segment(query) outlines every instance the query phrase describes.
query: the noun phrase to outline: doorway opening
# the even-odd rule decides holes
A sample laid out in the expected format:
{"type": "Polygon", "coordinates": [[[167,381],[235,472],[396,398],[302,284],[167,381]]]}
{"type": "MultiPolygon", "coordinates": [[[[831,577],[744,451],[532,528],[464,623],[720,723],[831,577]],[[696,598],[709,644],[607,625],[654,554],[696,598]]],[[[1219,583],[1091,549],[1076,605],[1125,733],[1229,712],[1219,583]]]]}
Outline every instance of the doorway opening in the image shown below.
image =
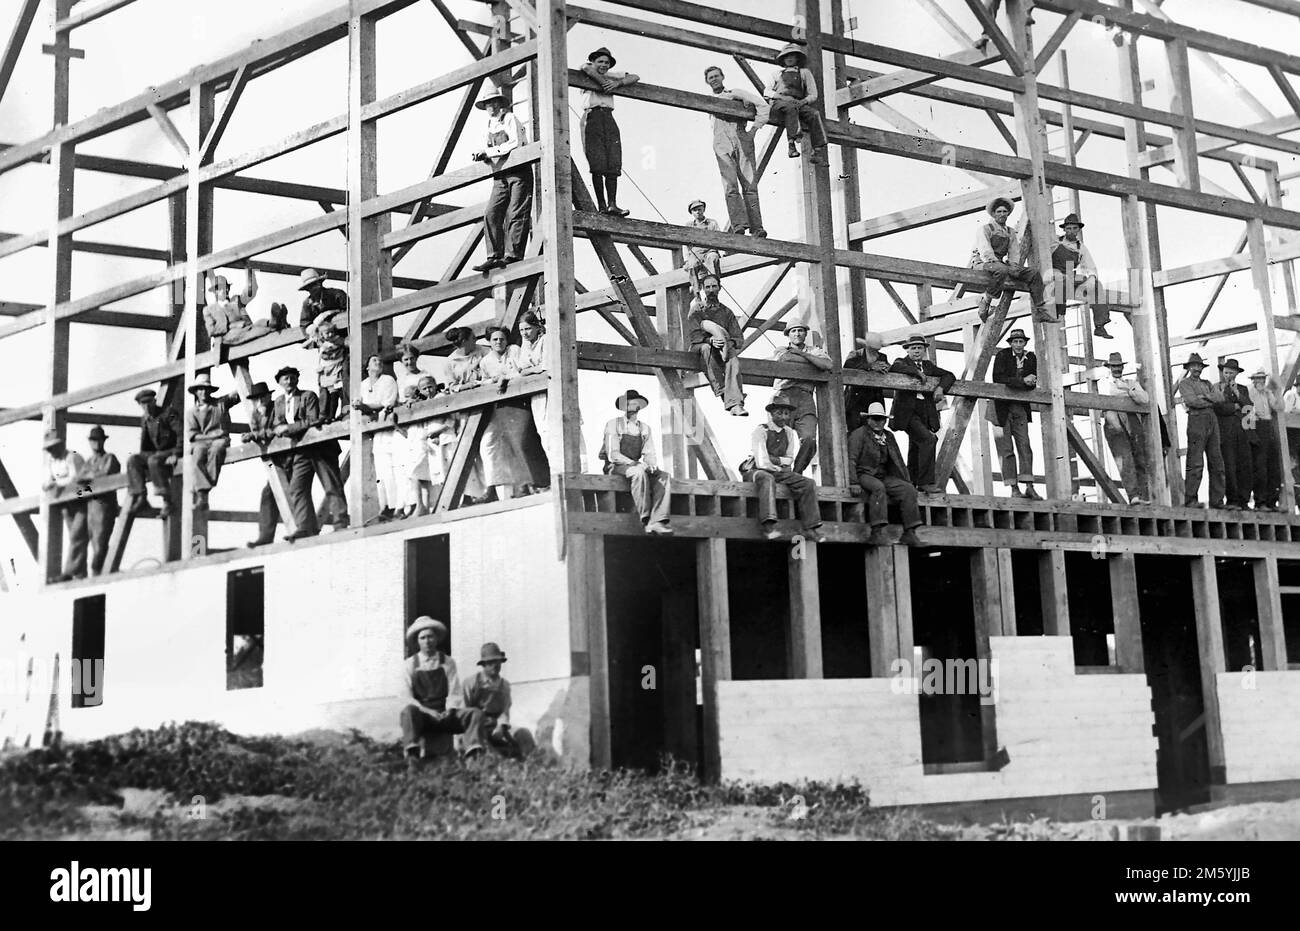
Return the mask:
{"type": "MultiPolygon", "coordinates": [[[[454,633],[451,622],[450,607],[450,551],[449,534],[439,534],[406,541],[405,614],[400,620],[401,628],[400,634],[405,640],[405,630],[415,618],[426,615],[446,624],[448,632],[442,651],[450,656],[454,633]]],[[[406,643],[405,655],[412,655],[419,647],[406,643]]]]}

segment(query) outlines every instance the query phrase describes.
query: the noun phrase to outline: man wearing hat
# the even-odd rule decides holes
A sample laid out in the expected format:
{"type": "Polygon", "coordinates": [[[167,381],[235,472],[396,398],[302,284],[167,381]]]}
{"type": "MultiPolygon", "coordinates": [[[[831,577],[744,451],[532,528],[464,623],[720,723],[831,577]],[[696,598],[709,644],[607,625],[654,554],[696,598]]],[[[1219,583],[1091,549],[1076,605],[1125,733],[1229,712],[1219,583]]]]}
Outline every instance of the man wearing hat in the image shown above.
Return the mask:
{"type": "Polygon", "coordinates": [[[484,217],[484,234],[487,245],[487,256],[484,262],[474,266],[475,271],[486,272],[522,259],[531,228],[533,173],[530,163],[503,169],[507,155],[527,143],[525,131],[511,109],[508,99],[499,88],[485,93],[474,106],[488,111],[485,148],[472,154],[474,160],[484,162],[494,170],[493,186],[484,217]]]}
{"type": "MultiPolygon", "coordinates": [[[[799,438],[799,451],[791,470],[802,475],[815,455],[818,447],[818,417],[816,403],[816,392],[819,382],[794,378],[779,378],[774,380],[774,390],[779,394],[784,394],[795,406],[789,421],[799,438]]],[[[778,351],[775,357],[776,362],[804,362],[823,372],[829,372],[833,366],[828,354],[822,349],[807,345],[807,338],[810,331],[807,311],[802,311],[786,324],[785,333],[789,341],[787,347],[778,351]]]]}
{"type": "Polygon", "coordinates": [[[305,330],[315,319],[328,311],[348,311],[347,292],[325,286],[326,275],[313,268],[305,268],[300,275],[300,291],[306,292],[300,315],[299,326],[305,330]]]}
{"type": "Polygon", "coordinates": [[[1192,352],[1184,366],[1185,374],[1175,387],[1174,396],[1182,398],[1188,413],[1187,434],[1187,448],[1184,487],[1184,507],[1199,507],[1198,496],[1203,469],[1203,457],[1209,466],[1209,508],[1223,507],[1224,490],[1224,462],[1220,445],[1219,423],[1213,408],[1224,401],[1220,387],[1200,377],[1205,364],[1200,355],[1192,352]]]}
{"type": "Polygon", "coordinates": [[[707,273],[701,280],[703,301],[693,301],[686,325],[692,349],[700,355],[706,377],[715,395],[721,398],[727,411],[736,416],[746,416],[739,355],[743,340],[743,334],[732,310],[719,302],[720,282],[716,276],[707,273]]]}
{"type": "Polygon", "coordinates": [[[212,297],[202,310],[205,329],[211,339],[220,339],[223,345],[235,345],[244,343],[276,331],[277,327],[271,323],[252,321],[246,309],[257,293],[258,285],[254,270],[250,266],[246,272],[246,284],[243,292],[232,296],[228,279],[223,276],[209,273],[207,290],[212,297]]]}
{"type": "MultiPolygon", "coordinates": [[[[843,365],[844,370],[854,369],[865,372],[887,373],[891,365],[883,352],[884,340],[878,333],[869,332],[863,337],[857,337],[855,341],[858,347],[845,358],[843,365]]],[[[885,391],[880,388],[846,383],[844,391],[845,419],[849,433],[865,423],[864,417],[872,404],[884,403],[885,391]]]]}
{"type": "Polygon", "coordinates": [[[1230,508],[1247,508],[1253,486],[1252,453],[1243,420],[1252,410],[1248,391],[1235,383],[1242,370],[1237,359],[1227,358],[1219,366],[1221,381],[1219,387],[1222,397],[1213,407],[1217,419],[1225,475],[1226,505],[1230,508]]]}
{"type": "Polygon", "coordinates": [[[867,410],[864,424],[853,431],[849,438],[849,461],[867,498],[867,518],[872,530],[867,545],[884,545],[888,543],[884,529],[888,522],[888,506],[891,502],[899,506],[904,528],[899,544],[911,546],[920,545],[914,529],[922,524],[917,499],[917,494],[895,438],[886,428],[887,416],[883,402],[875,402],[867,410]]]}
{"type": "Polygon", "coordinates": [[[592,177],[594,194],[599,212],[624,218],[630,212],[617,205],[617,186],[622,167],[621,133],[613,115],[614,93],[618,88],[629,86],[639,81],[639,75],[613,71],[616,61],[608,48],[602,47],[592,52],[582,70],[590,78],[595,81],[600,90],[583,90],[583,110],[580,122],[584,151],[592,177]]]}
{"type": "MultiPolygon", "coordinates": [[[[1130,504],[1145,504],[1149,501],[1148,464],[1144,414],[1108,410],[1103,412],[1103,433],[1120,473],[1130,504]]],[[[1126,399],[1144,407],[1150,404],[1150,395],[1137,378],[1124,378],[1125,363],[1120,352],[1111,352],[1107,361],[1108,375],[1098,380],[1098,394],[1126,399]]]]}
{"type": "Polygon", "coordinates": [[[649,404],[648,400],[633,389],[628,389],[616,398],[615,406],[623,415],[607,421],[604,431],[604,440],[600,456],[605,462],[604,470],[607,474],[622,475],[628,478],[633,501],[647,533],[670,536],[673,532],[669,524],[671,493],[669,476],[659,468],[650,426],[639,420],[639,412],[649,404]]]}
{"type": "MultiPolygon", "coordinates": [[[[92,576],[101,574],[108,550],[108,545],[119,511],[119,507],[116,492],[105,493],[86,497],[87,519],[91,551],[90,568],[92,576]]],[[[88,433],[90,452],[77,476],[78,484],[87,484],[104,477],[120,474],[121,466],[116,456],[105,451],[106,434],[101,425],[94,425],[88,433]]]]}
{"type": "Polygon", "coordinates": [[[812,151],[810,160],[817,165],[827,165],[826,154],[827,140],[820,110],[818,106],[819,94],[815,77],[807,65],[808,57],[802,45],[790,43],[777,52],[776,61],[780,68],[774,75],[766,94],[770,104],[770,121],[786,127],[789,157],[796,158],[800,155],[798,143],[806,133],[811,136],[812,151]]]}
{"type": "MultiPolygon", "coordinates": [[[[993,437],[996,450],[1001,460],[1002,482],[1010,487],[1010,497],[1042,500],[1034,488],[1033,455],[1028,427],[1033,418],[1030,404],[1020,401],[997,399],[987,405],[987,418],[993,425],[993,437]]],[[[1038,386],[1036,355],[1026,350],[1028,339],[1023,329],[1015,328],[1009,333],[1007,339],[1009,348],[1000,349],[994,359],[992,381],[1014,391],[1032,391],[1038,386]]]]}
{"type": "MultiPolygon", "coordinates": [[[[46,431],[43,442],[44,457],[42,490],[52,497],[64,494],[75,481],[84,465],[81,455],[67,449],[65,442],[56,430],[46,431]]],[[[88,539],[86,506],[84,500],[76,498],[61,506],[67,542],[63,572],[49,581],[59,582],[86,577],[86,555],[88,539]]]]}
{"type": "Polygon", "coordinates": [[[998,196],[987,205],[987,212],[991,219],[978,225],[971,265],[989,274],[989,283],[979,305],[980,320],[986,320],[990,313],[992,301],[1002,295],[1009,285],[1027,288],[1030,292],[1038,320],[1055,321],[1055,315],[1046,309],[1044,282],[1037,267],[1022,265],[1022,250],[1020,238],[1007,222],[1014,209],[1014,204],[1009,198],[998,196]]]}
{"type": "Polygon", "coordinates": [[[715,96],[751,105],[755,111],[752,127],[747,128],[747,119],[709,115],[713,133],[713,149],[723,184],[729,220],[728,232],[741,234],[748,232],[758,239],[767,236],[762,219],[758,191],[754,140],[758,127],[767,124],[770,108],[766,101],[745,88],[726,88],[724,73],[716,64],[705,69],[704,78],[715,96]]]}
{"type": "MultiPolygon", "coordinates": [[[[699,295],[701,279],[704,274],[710,274],[721,280],[720,255],[718,250],[702,246],[683,245],[683,266],[690,276],[694,291],[699,295]]],[[[692,217],[691,228],[717,232],[721,230],[718,222],[705,216],[706,202],[697,198],[688,204],[688,211],[692,217]]]]}
{"type": "Polygon", "coordinates": [[[776,483],[784,485],[795,495],[797,515],[803,526],[804,535],[815,542],[821,542],[821,520],[816,484],[812,479],[793,471],[792,467],[798,456],[799,438],[788,422],[796,405],[786,396],[776,392],[766,407],[769,417],[768,421],[757,426],[752,434],[751,454],[740,466],[741,477],[756,484],[758,496],[758,515],[765,539],[778,540],[775,488],[776,483]]]}
{"type": "Polygon", "coordinates": [[[186,416],[186,432],[190,441],[193,458],[195,495],[194,508],[207,510],[209,491],[217,484],[229,443],[226,399],[215,399],[216,388],[212,384],[207,372],[196,375],[195,382],[187,388],[194,396],[194,405],[186,416]]]}
{"type": "Polygon", "coordinates": [[[181,418],[176,409],[159,407],[156,402],[156,392],[152,389],[143,389],[134,396],[142,411],[140,451],[128,457],[127,466],[129,501],[128,509],[133,513],[144,507],[146,494],[146,476],[164,502],[159,515],[164,518],[170,517],[172,510],[170,491],[172,468],[180,458],[182,449],[181,418]]]}
{"type": "MultiPolygon", "coordinates": [[[[275,463],[287,480],[297,530],[284,538],[290,541],[317,534],[319,530],[312,501],[313,475],[320,478],[336,530],[348,526],[347,507],[338,465],[339,446],[335,439],[294,450],[283,455],[283,460],[275,463]]],[[[299,372],[295,367],[287,366],[277,372],[276,379],[283,393],[274,402],[273,433],[296,441],[320,422],[319,404],[315,393],[298,389],[299,372]]]]}
{"type": "MultiPolygon", "coordinates": [[[[246,398],[252,405],[249,420],[249,431],[241,435],[241,443],[256,443],[264,449],[275,439],[274,426],[274,402],[267,383],[259,382],[253,384],[246,398]]],[[[267,481],[261,492],[259,506],[259,530],[257,538],[247,544],[250,548],[274,542],[275,529],[280,520],[280,514],[271,485],[267,481]]],[[[283,460],[287,457],[263,457],[263,462],[270,463],[276,459],[283,460]]],[[[291,467],[280,464],[281,473],[291,473],[291,467]]]]}
{"type": "Polygon", "coordinates": [[[919,381],[918,390],[896,390],[891,412],[890,430],[907,432],[910,441],[907,465],[910,476],[920,490],[927,493],[942,493],[943,489],[936,484],[935,459],[940,418],[937,405],[956,381],[956,376],[925,358],[928,343],[924,336],[914,333],[902,344],[908,355],[894,362],[888,371],[909,376],[919,381]],[[938,385],[932,390],[925,385],[928,378],[938,378],[938,385]]]}
{"type": "Polygon", "coordinates": [[[1251,383],[1247,389],[1252,413],[1245,418],[1246,433],[1252,455],[1252,466],[1254,505],[1256,510],[1276,510],[1281,489],[1281,461],[1279,436],[1276,428],[1283,405],[1276,388],[1276,383],[1262,366],[1250,375],[1251,383]]]}
{"type": "MultiPolygon", "coordinates": [[[[399,714],[403,745],[410,770],[415,769],[430,753],[425,738],[438,734],[458,734],[464,732],[469,715],[464,714],[462,689],[454,659],[442,651],[448,632],[445,624],[428,616],[420,616],[409,626],[406,633],[408,641],[414,640],[418,648],[404,663],[406,687],[410,700],[399,714]]],[[[481,712],[475,711],[474,716],[481,716],[481,712]]]]}
{"type": "Polygon", "coordinates": [[[1057,277],[1055,293],[1059,296],[1057,306],[1058,318],[1064,314],[1065,307],[1064,300],[1067,295],[1075,296],[1090,305],[1094,328],[1094,336],[1106,339],[1113,338],[1105,328],[1110,319],[1110,310],[1107,304],[1099,302],[1097,266],[1086,246],[1081,242],[1081,232],[1084,224],[1076,213],[1071,213],[1059,224],[1064,233],[1058,240],[1052,251],[1052,264],[1057,277]]]}
{"type": "Polygon", "coordinates": [[[489,746],[510,757],[527,757],[533,748],[532,736],[526,728],[511,729],[509,716],[512,703],[510,684],[501,674],[501,669],[507,658],[496,643],[489,642],[482,645],[478,665],[481,669],[463,683],[463,704],[467,717],[463,741],[464,754],[467,759],[480,754],[489,746]]]}

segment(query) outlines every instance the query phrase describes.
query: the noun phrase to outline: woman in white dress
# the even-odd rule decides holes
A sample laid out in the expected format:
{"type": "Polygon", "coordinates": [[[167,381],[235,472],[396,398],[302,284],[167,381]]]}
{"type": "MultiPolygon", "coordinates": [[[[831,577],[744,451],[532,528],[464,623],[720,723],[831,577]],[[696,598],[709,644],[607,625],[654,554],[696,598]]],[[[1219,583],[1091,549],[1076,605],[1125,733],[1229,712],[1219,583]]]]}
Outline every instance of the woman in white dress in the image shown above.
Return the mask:
{"type": "MultiPolygon", "coordinates": [[[[408,509],[409,515],[420,516],[430,513],[436,503],[445,475],[445,465],[442,452],[442,437],[446,434],[454,435],[453,418],[444,416],[412,423],[407,429],[407,440],[409,448],[410,484],[411,505],[408,509]]],[[[408,405],[435,398],[442,390],[432,375],[421,375],[418,384],[410,386],[408,405]]]]}
{"type": "MultiPolygon", "coordinates": [[[[532,481],[523,445],[529,419],[527,398],[513,398],[496,402],[482,438],[482,454],[485,484],[496,488],[498,501],[514,497],[516,487],[532,481]]],[[[491,327],[486,334],[490,349],[480,360],[479,367],[483,381],[500,385],[503,391],[510,379],[520,376],[519,347],[509,344],[509,331],[502,327],[491,327]]]]}
{"type": "MultiPolygon", "coordinates": [[[[372,433],[372,449],[380,507],[378,522],[391,520],[407,507],[408,478],[406,465],[406,440],[392,428],[372,433]]],[[[378,354],[372,354],[367,360],[367,377],[361,382],[361,397],[353,402],[353,408],[362,412],[369,420],[391,418],[398,402],[397,383],[393,376],[384,373],[382,360],[378,354]]]]}

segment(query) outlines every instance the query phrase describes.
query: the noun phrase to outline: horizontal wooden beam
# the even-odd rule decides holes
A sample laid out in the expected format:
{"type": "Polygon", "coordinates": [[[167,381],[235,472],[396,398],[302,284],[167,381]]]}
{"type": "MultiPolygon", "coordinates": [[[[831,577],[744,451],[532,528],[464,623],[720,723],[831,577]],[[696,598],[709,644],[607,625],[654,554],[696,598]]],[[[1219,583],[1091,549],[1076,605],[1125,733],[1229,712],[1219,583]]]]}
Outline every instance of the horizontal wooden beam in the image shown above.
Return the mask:
{"type": "Polygon", "coordinates": [[[105,0],[97,4],[85,4],[84,0],[78,4],[81,8],[73,11],[65,18],[54,23],[55,33],[62,33],[95,21],[136,1],[134,0],[105,0]]]}

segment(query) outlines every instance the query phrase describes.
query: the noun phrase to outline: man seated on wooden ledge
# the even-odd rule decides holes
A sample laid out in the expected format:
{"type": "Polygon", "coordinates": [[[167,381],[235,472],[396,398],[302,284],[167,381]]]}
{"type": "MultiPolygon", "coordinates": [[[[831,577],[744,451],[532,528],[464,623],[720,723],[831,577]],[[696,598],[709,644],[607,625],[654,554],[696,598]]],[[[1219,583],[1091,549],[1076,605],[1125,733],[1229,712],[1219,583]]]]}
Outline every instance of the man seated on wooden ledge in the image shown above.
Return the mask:
{"type": "Polygon", "coordinates": [[[194,509],[208,510],[210,491],[218,483],[229,443],[227,427],[227,398],[216,398],[217,390],[206,373],[200,373],[188,389],[195,397],[194,407],[186,414],[186,429],[191,445],[194,486],[194,509]]]}
{"type": "Polygon", "coordinates": [[[407,638],[416,640],[418,651],[406,659],[404,666],[407,693],[411,701],[399,713],[403,745],[409,769],[414,770],[436,753],[439,744],[445,752],[451,748],[450,740],[430,741],[430,737],[463,733],[470,716],[464,713],[464,699],[455,661],[440,649],[447,637],[447,626],[428,616],[420,616],[407,629],[407,638]]]}
{"type": "Polygon", "coordinates": [[[700,354],[706,377],[715,395],[721,398],[727,411],[734,416],[747,416],[740,370],[740,351],[744,341],[742,331],[732,310],[719,302],[720,282],[716,275],[708,274],[701,277],[702,302],[693,302],[687,323],[691,349],[700,354]]]}
{"type": "Polygon", "coordinates": [[[535,747],[531,733],[525,728],[510,728],[510,711],[512,703],[510,684],[501,674],[501,667],[508,659],[495,642],[482,644],[478,665],[481,669],[463,684],[464,725],[463,752],[466,760],[481,755],[489,747],[508,757],[525,759],[535,747]]]}
{"type": "Polygon", "coordinates": [[[885,429],[887,418],[884,403],[874,402],[865,415],[865,424],[852,432],[849,438],[849,463],[867,497],[867,519],[872,529],[867,545],[886,545],[888,541],[884,529],[888,522],[888,505],[892,502],[900,507],[904,530],[898,543],[914,547],[920,543],[914,529],[922,524],[916,492],[896,440],[891,432],[885,429]]]}
{"type": "Polygon", "coordinates": [[[791,470],[798,456],[799,438],[788,422],[796,406],[789,398],[777,393],[766,407],[769,414],[768,422],[758,425],[752,434],[751,455],[740,466],[741,477],[756,484],[758,495],[758,515],[765,539],[778,540],[775,484],[787,486],[795,496],[797,515],[803,525],[804,536],[817,543],[823,539],[819,529],[822,525],[815,481],[791,470]]]}
{"type": "Polygon", "coordinates": [[[908,355],[894,362],[889,372],[911,376],[923,384],[916,390],[896,389],[891,414],[890,430],[907,432],[910,440],[907,464],[910,476],[922,492],[937,494],[944,491],[936,482],[936,460],[937,432],[941,424],[937,406],[956,380],[956,376],[924,358],[928,344],[924,336],[913,334],[902,344],[908,355]],[[932,390],[923,386],[928,377],[939,378],[938,386],[932,390]]]}
{"type": "Polygon", "coordinates": [[[671,493],[669,476],[659,468],[650,426],[638,419],[638,413],[648,405],[648,400],[631,388],[618,396],[615,408],[624,414],[606,423],[600,458],[605,461],[604,471],[608,474],[627,476],[634,505],[648,534],[670,535],[674,532],[669,525],[671,493]]]}
{"type": "Polygon", "coordinates": [[[179,413],[173,408],[160,408],[156,402],[156,392],[152,389],[143,389],[134,396],[142,411],[140,451],[128,457],[127,468],[129,500],[128,512],[135,513],[145,506],[146,492],[146,475],[163,501],[160,513],[161,518],[170,518],[173,507],[170,494],[172,468],[180,458],[182,447],[182,425],[179,413]]]}

